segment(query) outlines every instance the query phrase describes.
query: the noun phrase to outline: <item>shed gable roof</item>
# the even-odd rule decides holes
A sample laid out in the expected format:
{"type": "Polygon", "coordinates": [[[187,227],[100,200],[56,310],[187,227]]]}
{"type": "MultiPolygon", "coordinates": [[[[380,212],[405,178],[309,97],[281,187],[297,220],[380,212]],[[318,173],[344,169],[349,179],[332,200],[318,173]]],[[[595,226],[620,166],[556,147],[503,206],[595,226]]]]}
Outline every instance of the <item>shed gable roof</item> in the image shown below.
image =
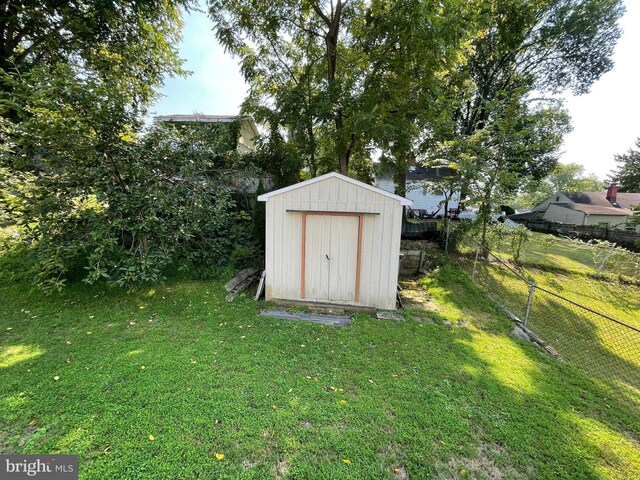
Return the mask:
{"type": "Polygon", "coordinates": [[[336,178],[386,197],[399,201],[403,205],[410,206],[413,202],[410,200],[405,198],[388,192],[335,172],[332,172],[327,174],[313,178],[309,180],[288,186],[259,196],[257,201],[267,201],[269,198],[319,182],[331,178],[336,178]]]}

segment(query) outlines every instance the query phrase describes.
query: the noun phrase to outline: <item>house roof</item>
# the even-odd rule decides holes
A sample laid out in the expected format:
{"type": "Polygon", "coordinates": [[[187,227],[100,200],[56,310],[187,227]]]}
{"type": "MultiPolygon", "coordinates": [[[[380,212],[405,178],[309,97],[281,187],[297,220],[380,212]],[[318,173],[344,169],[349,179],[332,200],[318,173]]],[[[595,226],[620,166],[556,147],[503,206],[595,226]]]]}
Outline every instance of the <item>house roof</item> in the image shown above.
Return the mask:
{"type": "Polygon", "coordinates": [[[589,205],[574,203],[552,203],[546,209],[555,206],[585,213],[591,215],[604,215],[627,216],[634,215],[632,210],[610,206],[589,205]]]}
{"type": "MultiPolygon", "coordinates": [[[[455,169],[448,167],[432,167],[417,166],[407,169],[406,176],[407,181],[437,180],[453,177],[457,175],[457,171],[455,169]]],[[[387,178],[392,178],[392,174],[388,172],[385,172],[378,176],[378,179],[387,178]]]]}
{"type": "MultiPolygon", "coordinates": [[[[617,208],[606,198],[606,192],[561,192],[574,203],[578,204],[617,208]]],[[[640,193],[618,192],[616,196],[616,202],[619,206],[619,208],[630,209],[640,204],[640,193]]]]}
{"type": "Polygon", "coordinates": [[[415,169],[410,169],[407,173],[407,180],[438,180],[455,176],[459,173],[455,169],[448,167],[432,167],[416,166],[415,169]]]}
{"type": "Polygon", "coordinates": [[[300,188],[331,178],[336,178],[376,193],[398,201],[403,205],[407,206],[412,205],[412,201],[403,197],[393,194],[351,178],[335,172],[332,172],[327,174],[313,178],[309,180],[288,186],[259,196],[257,201],[266,201],[272,197],[300,188]]]}

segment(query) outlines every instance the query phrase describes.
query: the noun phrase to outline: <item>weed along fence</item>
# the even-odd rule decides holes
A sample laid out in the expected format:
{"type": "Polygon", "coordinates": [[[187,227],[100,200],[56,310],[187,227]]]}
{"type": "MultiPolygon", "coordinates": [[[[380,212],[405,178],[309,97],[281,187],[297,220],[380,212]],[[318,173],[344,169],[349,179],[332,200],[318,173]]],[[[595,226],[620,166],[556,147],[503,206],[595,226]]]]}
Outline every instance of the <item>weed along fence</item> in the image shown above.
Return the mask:
{"type": "Polygon", "coordinates": [[[636,407],[640,407],[640,327],[620,320],[565,297],[547,286],[540,286],[522,270],[487,249],[471,237],[461,232],[456,232],[459,236],[456,245],[457,252],[452,257],[471,277],[476,285],[480,287],[495,303],[502,310],[520,326],[514,332],[539,344],[547,353],[583,370],[597,381],[604,383],[617,397],[623,397],[636,407]]]}

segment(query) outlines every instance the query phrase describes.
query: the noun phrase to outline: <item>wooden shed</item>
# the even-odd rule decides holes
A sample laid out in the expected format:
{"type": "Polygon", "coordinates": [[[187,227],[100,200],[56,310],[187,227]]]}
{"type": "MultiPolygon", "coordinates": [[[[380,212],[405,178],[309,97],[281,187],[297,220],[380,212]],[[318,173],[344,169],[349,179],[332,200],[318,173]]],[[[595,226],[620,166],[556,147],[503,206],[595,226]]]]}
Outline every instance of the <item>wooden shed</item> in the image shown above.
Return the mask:
{"type": "Polygon", "coordinates": [[[257,200],[266,202],[266,265],[265,290],[267,300],[282,300],[371,307],[395,310],[403,205],[411,205],[411,201],[337,173],[330,173],[259,196],[257,200]]]}

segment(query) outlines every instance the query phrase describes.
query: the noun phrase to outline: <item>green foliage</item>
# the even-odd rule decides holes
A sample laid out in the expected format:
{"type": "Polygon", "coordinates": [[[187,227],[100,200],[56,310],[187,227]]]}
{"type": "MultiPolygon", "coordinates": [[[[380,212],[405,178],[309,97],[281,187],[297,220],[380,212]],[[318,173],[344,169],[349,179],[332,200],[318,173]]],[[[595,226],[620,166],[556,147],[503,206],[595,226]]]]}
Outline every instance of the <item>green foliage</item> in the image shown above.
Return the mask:
{"type": "Polygon", "coordinates": [[[636,149],[631,148],[626,154],[615,155],[614,159],[619,164],[617,169],[611,173],[611,181],[617,184],[620,192],[640,192],[640,136],[635,143],[636,149]]]}
{"type": "Polygon", "coordinates": [[[28,203],[34,192],[34,175],[28,172],[13,171],[5,167],[0,163],[0,226],[14,224],[22,218],[28,208],[28,203]]]}
{"type": "Polygon", "coordinates": [[[585,170],[582,165],[574,163],[567,164],[557,164],[549,173],[546,177],[536,180],[532,180],[525,185],[522,192],[516,198],[514,202],[518,207],[529,208],[533,207],[546,199],[555,193],[563,191],[569,192],[582,191],[594,192],[603,191],[606,187],[606,183],[597,178],[594,174],[589,175],[585,175],[585,170]]]}
{"type": "MultiPolygon", "coordinates": [[[[258,201],[256,200],[253,212],[252,225],[252,232],[253,238],[263,250],[265,246],[266,222],[266,206],[265,202],[258,201]]],[[[256,192],[256,198],[266,192],[262,180],[260,180],[256,192]]]]}
{"type": "Polygon", "coordinates": [[[508,200],[526,182],[543,178],[556,165],[563,134],[569,130],[569,117],[553,95],[569,88],[575,93],[586,93],[592,83],[612,67],[611,53],[620,33],[617,22],[624,10],[621,0],[553,0],[533,2],[495,0],[481,3],[475,36],[469,39],[471,47],[456,71],[445,77],[449,84],[455,127],[451,136],[440,140],[438,147],[429,153],[432,158],[459,159],[462,176],[462,193],[469,201],[481,203],[480,215],[485,225],[494,206],[508,200]]]}
{"type": "Polygon", "coordinates": [[[262,137],[257,139],[258,150],[253,153],[247,154],[247,160],[260,172],[265,173],[271,177],[275,189],[288,186],[296,182],[303,166],[303,158],[296,147],[295,143],[286,141],[277,129],[277,124],[276,128],[271,130],[266,138],[262,137]]]}
{"type": "Polygon", "coordinates": [[[183,73],[176,49],[181,24],[179,8],[187,2],[115,2],[101,4],[45,2],[24,2],[7,7],[18,15],[14,20],[0,19],[0,30],[13,31],[17,44],[3,51],[5,64],[0,101],[0,115],[3,119],[0,165],[3,173],[1,215],[24,229],[24,241],[32,253],[30,276],[36,285],[45,290],[61,289],[69,280],[102,281],[120,286],[155,282],[180,269],[199,269],[198,276],[233,261],[245,261],[242,246],[251,246],[250,217],[234,211],[232,172],[253,170],[237,155],[238,123],[211,125],[174,123],[145,127],[142,118],[166,76],[183,73]],[[39,7],[47,14],[35,15],[39,7]]]}
{"type": "Polygon", "coordinates": [[[507,215],[512,215],[516,213],[512,206],[506,205],[500,205],[499,207],[500,211],[505,213],[507,215]]]}
{"type": "Polygon", "coordinates": [[[240,60],[242,72],[251,89],[242,109],[284,137],[314,176],[339,169],[342,174],[366,177],[362,164],[350,169],[351,163],[369,157],[373,147],[381,148],[395,169],[403,171],[416,154],[417,137],[424,131],[436,129],[438,121],[450,118],[439,101],[443,84],[441,78],[448,69],[454,69],[461,42],[466,38],[476,2],[398,0],[391,2],[334,0],[330,2],[311,0],[296,2],[279,1],[269,2],[209,0],[209,9],[219,41],[240,60]]]}
{"type": "MultiPolygon", "coordinates": [[[[62,64],[75,72],[76,78],[93,77],[114,85],[127,86],[120,91],[134,108],[143,108],[155,94],[155,87],[162,84],[164,76],[183,73],[177,51],[181,25],[180,9],[188,6],[189,1],[177,0],[157,1],[145,0],[133,2],[118,0],[106,2],[39,0],[3,1],[3,14],[0,20],[0,91],[5,94],[11,94],[24,77],[35,70],[46,70],[62,64]]],[[[2,113],[15,121],[21,120],[24,114],[18,109],[10,108],[2,113]]]]}
{"type": "Polygon", "coordinates": [[[510,246],[513,260],[515,263],[519,263],[521,259],[523,252],[531,238],[531,232],[525,227],[520,225],[516,228],[512,228],[510,232],[510,246]]]}
{"type": "Polygon", "coordinates": [[[80,86],[63,74],[49,82],[47,88],[34,81],[34,94],[27,95],[24,109],[31,115],[15,127],[10,137],[16,148],[5,153],[4,161],[16,168],[30,164],[39,172],[34,180],[35,190],[22,223],[27,227],[27,237],[33,244],[35,258],[32,275],[36,285],[46,290],[59,289],[70,279],[81,279],[90,283],[100,280],[120,286],[157,282],[168,272],[195,265],[202,269],[226,264],[237,245],[250,242],[249,220],[242,223],[232,215],[234,205],[227,179],[241,162],[235,148],[238,125],[222,124],[213,126],[157,124],[144,131],[133,115],[128,115],[118,102],[118,92],[111,92],[89,79],[80,86]],[[91,114],[77,115],[83,108],[91,114]]]}

